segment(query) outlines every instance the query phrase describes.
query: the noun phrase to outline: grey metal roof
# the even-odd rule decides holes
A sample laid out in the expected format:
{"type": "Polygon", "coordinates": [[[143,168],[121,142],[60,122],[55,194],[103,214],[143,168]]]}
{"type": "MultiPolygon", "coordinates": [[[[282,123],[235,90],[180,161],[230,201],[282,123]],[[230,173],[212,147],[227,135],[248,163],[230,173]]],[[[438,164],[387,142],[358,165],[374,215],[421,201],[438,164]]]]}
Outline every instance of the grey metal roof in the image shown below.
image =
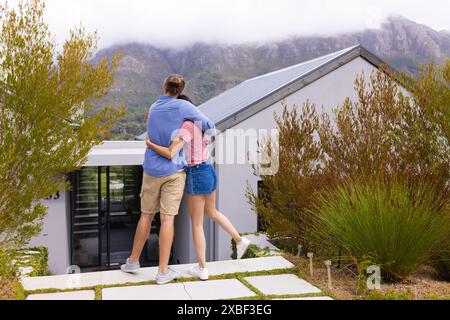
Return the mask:
{"type": "MultiPolygon", "coordinates": [[[[279,101],[283,100],[291,94],[299,90],[360,56],[378,68],[384,62],[358,44],[346,49],[267,74],[248,80],[206,102],[199,107],[200,111],[204,114],[217,125],[218,129],[224,130],[233,126],[239,123],[279,101]]],[[[146,139],[146,133],[138,138],[146,139]]]]}

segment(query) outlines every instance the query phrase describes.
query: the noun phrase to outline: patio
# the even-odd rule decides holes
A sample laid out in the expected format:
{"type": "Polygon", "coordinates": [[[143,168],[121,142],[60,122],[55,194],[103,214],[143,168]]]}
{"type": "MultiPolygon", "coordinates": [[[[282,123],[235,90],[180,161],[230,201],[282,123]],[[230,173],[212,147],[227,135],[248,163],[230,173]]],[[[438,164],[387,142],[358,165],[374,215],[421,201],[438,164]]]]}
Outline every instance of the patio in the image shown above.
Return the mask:
{"type": "Polygon", "coordinates": [[[291,262],[280,256],[240,260],[213,262],[209,264],[211,279],[206,282],[198,281],[190,276],[187,272],[192,265],[177,265],[172,268],[182,273],[182,278],[175,282],[160,286],[155,283],[157,268],[145,268],[134,274],[125,274],[119,271],[110,271],[69,275],[23,278],[22,283],[28,294],[27,300],[210,300],[251,299],[278,300],[282,299],[297,300],[333,300],[325,296],[320,289],[301,279],[298,275],[298,270],[291,262]]]}

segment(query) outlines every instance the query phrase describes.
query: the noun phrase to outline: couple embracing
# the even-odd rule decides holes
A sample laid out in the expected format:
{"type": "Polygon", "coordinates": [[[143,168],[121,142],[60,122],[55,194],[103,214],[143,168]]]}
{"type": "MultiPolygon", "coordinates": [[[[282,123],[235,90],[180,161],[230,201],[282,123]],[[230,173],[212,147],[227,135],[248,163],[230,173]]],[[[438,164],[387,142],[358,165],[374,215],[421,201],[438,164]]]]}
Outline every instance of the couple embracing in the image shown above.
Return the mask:
{"type": "Polygon", "coordinates": [[[185,81],[180,75],[172,75],[167,78],[164,84],[164,94],[150,109],[147,127],[148,135],[144,166],[144,175],[141,196],[141,216],[137,229],[131,256],[121,268],[122,271],[132,273],[140,269],[139,258],[149,236],[151,225],[156,214],[160,213],[161,227],[159,238],[159,270],[156,280],[158,284],[164,284],[172,281],[179,277],[179,273],[168,267],[174,236],[174,221],[179,212],[180,206],[184,193],[186,193],[187,206],[191,218],[194,244],[198,261],[198,265],[189,271],[191,275],[203,280],[208,280],[209,275],[206,263],[206,245],[203,224],[205,214],[227,232],[237,243],[238,258],[243,257],[251,242],[239,234],[229,220],[216,209],[216,199],[217,177],[214,169],[209,161],[207,132],[214,132],[215,125],[199,111],[183,93],[185,86],[185,81]]]}

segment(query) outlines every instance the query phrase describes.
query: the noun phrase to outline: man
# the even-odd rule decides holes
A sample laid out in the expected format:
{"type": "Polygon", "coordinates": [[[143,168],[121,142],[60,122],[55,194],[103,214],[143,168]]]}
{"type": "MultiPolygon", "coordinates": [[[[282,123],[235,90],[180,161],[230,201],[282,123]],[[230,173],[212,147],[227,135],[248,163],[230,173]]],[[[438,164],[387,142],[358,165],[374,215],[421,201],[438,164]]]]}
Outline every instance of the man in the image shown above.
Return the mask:
{"type": "MultiPolygon", "coordinates": [[[[174,234],[174,220],[178,214],[185,187],[186,174],[184,170],[186,162],[182,148],[173,160],[169,160],[160,156],[153,151],[147,148],[144,165],[144,175],[141,196],[141,208],[142,214],[137,228],[131,257],[127,259],[126,263],[120,267],[123,272],[135,272],[140,269],[139,259],[149,235],[153,219],[157,213],[161,213],[161,228],[159,238],[160,251],[159,264],[159,270],[156,280],[158,284],[164,284],[170,282],[178,277],[178,273],[168,267],[174,234]]],[[[192,104],[184,100],[177,99],[183,92],[185,88],[185,81],[180,75],[172,75],[167,78],[164,85],[164,95],[150,108],[147,131],[150,139],[159,145],[169,147],[173,138],[185,121],[190,120],[202,125],[202,129],[206,131],[214,129],[214,124],[209,120],[192,104]]]]}

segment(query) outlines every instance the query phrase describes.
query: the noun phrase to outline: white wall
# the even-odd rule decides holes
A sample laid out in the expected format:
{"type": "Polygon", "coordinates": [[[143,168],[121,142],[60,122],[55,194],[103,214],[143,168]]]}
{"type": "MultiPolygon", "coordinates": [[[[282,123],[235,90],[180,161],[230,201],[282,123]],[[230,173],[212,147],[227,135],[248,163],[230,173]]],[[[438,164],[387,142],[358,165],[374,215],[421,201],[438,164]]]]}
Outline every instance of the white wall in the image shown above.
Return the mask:
{"type": "MultiPolygon", "coordinates": [[[[341,104],[347,96],[356,101],[356,94],[354,88],[355,77],[363,71],[368,79],[375,68],[362,58],[357,58],[285,99],[289,107],[295,105],[301,107],[306,100],[316,103],[319,108],[323,105],[326,112],[331,112],[333,108],[341,104]]],[[[248,181],[255,192],[257,188],[258,178],[253,175],[253,170],[249,164],[241,165],[221,165],[216,165],[219,177],[219,193],[218,206],[220,211],[228,216],[239,232],[248,233],[257,231],[257,216],[252,212],[245,196],[245,191],[248,181]]],[[[282,109],[281,101],[246,120],[231,129],[265,129],[269,130],[275,129],[274,112],[281,113],[282,109]]],[[[217,230],[217,237],[216,260],[229,260],[231,253],[230,244],[231,238],[221,230],[217,230]]],[[[224,145],[219,142],[224,140],[219,139],[215,150],[224,150],[224,145]]]]}
{"type": "Polygon", "coordinates": [[[188,263],[192,263],[196,261],[195,252],[192,239],[191,232],[192,228],[191,227],[190,217],[186,205],[186,201],[184,197],[181,205],[179,214],[175,220],[175,231],[173,249],[173,259],[175,264],[179,263],[183,264],[188,263]]]}
{"type": "Polygon", "coordinates": [[[52,274],[65,274],[70,263],[70,218],[68,214],[69,212],[69,192],[65,192],[60,194],[60,198],[56,200],[46,200],[41,203],[48,208],[48,214],[44,219],[44,223],[42,231],[40,235],[32,239],[29,245],[30,247],[37,246],[47,247],[49,252],[49,261],[48,265],[49,269],[52,274]]]}
{"type": "Polygon", "coordinates": [[[95,146],[89,154],[87,162],[84,166],[88,167],[91,166],[129,166],[142,165],[144,162],[146,147],[146,141],[106,141],[101,145],[95,146]]]}

